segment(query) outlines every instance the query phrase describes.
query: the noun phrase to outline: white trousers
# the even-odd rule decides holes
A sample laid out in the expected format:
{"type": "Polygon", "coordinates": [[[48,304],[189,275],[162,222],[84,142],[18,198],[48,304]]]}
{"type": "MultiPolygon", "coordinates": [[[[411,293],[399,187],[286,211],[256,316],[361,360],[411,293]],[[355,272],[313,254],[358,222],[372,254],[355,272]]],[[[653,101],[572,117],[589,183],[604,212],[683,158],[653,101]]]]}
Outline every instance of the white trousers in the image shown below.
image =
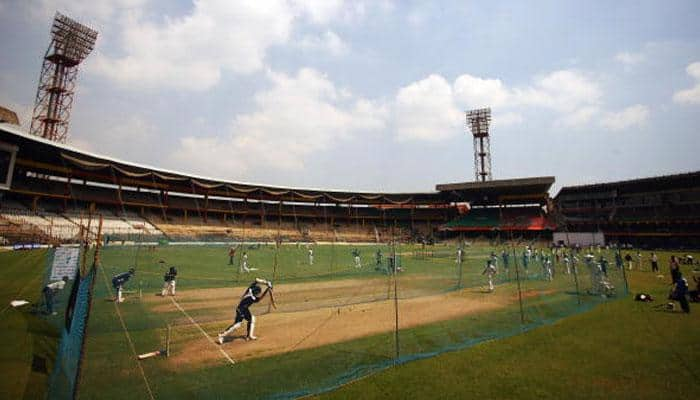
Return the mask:
{"type": "Polygon", "coordinates": [[[169,294],[173,296],[175,295],[176,282],[175,280],[167,282],[164,282],[163,288],[161,294],[163,296],[167,296],[165,295],[169,294]]]}

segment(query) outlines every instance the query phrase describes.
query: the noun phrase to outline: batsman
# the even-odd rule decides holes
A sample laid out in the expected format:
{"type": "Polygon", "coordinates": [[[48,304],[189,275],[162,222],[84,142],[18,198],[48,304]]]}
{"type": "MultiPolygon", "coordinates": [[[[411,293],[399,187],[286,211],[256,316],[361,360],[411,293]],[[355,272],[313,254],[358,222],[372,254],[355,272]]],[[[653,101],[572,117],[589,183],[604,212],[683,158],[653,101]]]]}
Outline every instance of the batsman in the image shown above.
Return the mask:
{"type": "Polygon", "coordinates": [[[247,331],[246,340],[254,340],[258,338],[254,336],[255,322],[255,316],[252,315],[249,309],[251,305],[260,301],[272,290],[272,282],[261,278],[256,278],[246,290],[242,296],[240,301],[236,309],[236,313],[234,321],[226,330],[218,335],[218,343],[223,345],[225,337],[232,333],[241,326],[243,320],[247,320],[247,331]],[[264,292],[260,295],[262,290],[259,284],[263,284],[267,286],[264,292]]]}

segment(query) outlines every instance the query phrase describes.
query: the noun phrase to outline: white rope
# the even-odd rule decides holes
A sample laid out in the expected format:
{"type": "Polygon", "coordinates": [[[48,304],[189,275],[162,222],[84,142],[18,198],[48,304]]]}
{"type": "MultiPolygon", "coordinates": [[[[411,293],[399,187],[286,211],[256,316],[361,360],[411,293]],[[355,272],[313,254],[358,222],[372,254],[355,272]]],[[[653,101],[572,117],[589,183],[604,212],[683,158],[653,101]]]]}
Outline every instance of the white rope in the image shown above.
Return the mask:
{"type": "Polygon", "coordinates": [[[211,343],[217,348],[232,365],[236,362],[218,345],[214,341],[203,329],[177,302],[174,297],[170,297],[171,300],[176,307],[193,323],[208,340],[211,343]]]}

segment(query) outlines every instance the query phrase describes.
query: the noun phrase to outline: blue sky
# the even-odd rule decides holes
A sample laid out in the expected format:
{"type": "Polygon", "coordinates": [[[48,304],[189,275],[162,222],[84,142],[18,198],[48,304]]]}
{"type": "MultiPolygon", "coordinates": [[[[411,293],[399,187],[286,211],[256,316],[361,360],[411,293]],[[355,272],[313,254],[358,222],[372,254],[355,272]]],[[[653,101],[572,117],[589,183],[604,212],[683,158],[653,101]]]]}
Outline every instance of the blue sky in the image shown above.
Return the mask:
{"type": "Polygon", "coordinates": [[[69,142],[79,148],[158,167],[239,181],[291,186],[394,191],[432,190],[437,183],[474,180],[472,142],[464,123],[464,110],[489,106],[493,109],[492,145],[494,179],[554,174],[560,186],[700,170],[700,2],[627,1],[441,2],[309,0],[265,1],[64,0],[0,1],[0,44],[6,56],[0,58],[0,103],[17,110],[28,127],[42,57],[49,41],[49,25],[57,9],[101,32],[96,49],[81,68],[69,142]]]}

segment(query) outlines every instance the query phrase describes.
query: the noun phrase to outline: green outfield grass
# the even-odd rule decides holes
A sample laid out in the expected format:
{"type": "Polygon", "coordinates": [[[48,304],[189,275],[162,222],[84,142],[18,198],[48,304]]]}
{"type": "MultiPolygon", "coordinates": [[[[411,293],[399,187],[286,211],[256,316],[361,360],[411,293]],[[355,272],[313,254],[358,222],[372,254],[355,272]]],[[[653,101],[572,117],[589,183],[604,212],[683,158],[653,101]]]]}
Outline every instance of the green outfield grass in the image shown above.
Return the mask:
{"type": "Polygon", "coordinates": [[[0,381],[0,397],[5,399],[34,398],[43,398],[48,377],[47,373],[32,369],[32,362],[35,356],[45,360],[49,371],[52,365],[51,358],[55,356],[58,338],[58,329],[45,317],[28,313],[30,306],[24,306],[20,309],[14,309],[9,304],[12,300],[23,299],[35,304],[40,300],[42,284],[46,269],[46,249],[28,251],[0,252],[0,334],[3,344],[0,348],[0,370],[2,374],[0,381]]]}
{"type": "MultiPolygon", "coordinates": [[[[348,292],[337,293],[330,303],[306,292],[314,301],[288,295],[280,296],[278,313],[303,312],[321,307],[382,301],[386,299],[391,276],[375,269],[376,246],[358,246],[364,267],[356,270],[351,252],[357,246],[337,245],[314,246],[314,264],[309,266],[307,246],[284,245],[278,250],[270,246],[239,248],[233,265],[228,265],[228,246],[165,246],[152,249],[133,247],[108,247],[102,254],[103,275],[98,281],[89,331],[85,372],[80,396],[87,398],[118,398],[123,394],[109,385],[112,376],[119,376],[130,382],[135,392],[148,397],[148,388],[159,396],[179,398],[195,395],[204,398],[251,396],[258,398],[279,396],[292,397],[335,387],[345,381],[390,367],[396,362],[401,363],[472,345],[478,342],[511,335],[589,308],[599,302],[599,298],[584,296],[581,307],[577,304],[572,276],[558,275],[553,283],[540,280],[541,268],[534,264],[529,267],[529,279],[522,281],[522,291],[535,295],[524,300],[525,325],[520,324],[519,308],[513,297],[506,306],[488,313],[457,317],[442,322],[400,329],[398,359],[394,332],[385,332],[323,346],[246,359],[233,367],[220,360],[213,365],[197,366],[197,360],[154,359],[141,363],[145,380],[135,365],[134,358],[113,304],[105,300],[111,296],[106,279],[135,265],[138,273],[129,287],[133,290],[141,289],[144,299],[128,301],[118,307],[137,353],[158,348],[164,327],[169,323],[174,325],[173,351],[181,355],[189,352],[212,351],[199,330],[184,318],[180,311],[155,297],[162,284],[162,275],[168,265],[176,265],[179,271],[178,290],[183,294],[178,301],[212,338],[229,323],[233,309],[244,286],[256,276],[272,279],[280,286],[300,284],[320,285],[326,282],[353,280],[357,286],[348,292]],[[223,299],[212,299],[216,305],[188,298],[187,291],[225,288],[223,299]],[[249,266],[259,269],[251,274],[241,273],[239,267],[243,250],[248,253],[249,266]],[[175,378],[172,369],[175,362],[181,363],[175,378]],[[199,341],[203,347],[192,348],[192,343],[199,341]],[[239,393],[240,387],[247,387],[245,393],[239,393]]],[[[442,257],[424,257],[419,246],[400,246],[395,250],[400,255],[404,271],[398,275],[398,294],[402,300],[459,292],[459,268],[455,261],[456,248],[452,246],[434,246],[429,251],[442,257]]],[[[492,248],[476,247],[467,250],[461,278],[465,293],[489,298],[483,293],[485,278],[482,274],[483,266],[492,248]]],[[[497,279],[499,293],[517,294],[516,282],[497,279]]],[[[267,305],[255,307],[255,314],[262,315],[270,311],[267,305]]],[[[381,246],[384,258],[392,253],[389,247],[381,246]]],[[[313,320],[305,323],[322,327],[323,320],[313,320]]],[[[387,312],[380,318],[393,320],[395,314],[387,312]]],[[[236,349],[246,344],[232,344],[223,348],[236,349]]],[[[442,307],[438,296],[434,307],[442,307]]]]}
{"type": "MultiPolygon", "coordinates": [[[[327,395],[345,398],[387,397],[521,398],[600,397],[608,384],[614,396],[657,398],[639,393],[650,385],[649,393],[687,393],[676,384],[689,376],[678,367],[678,363],[698,364],[698,317],[652,311],[650,305],[634,303],[625,295],[622,275],[611,265],[610,276],[618,291],[617,302],[584,293],[591,283],[586,270],[580,266],[578,295],[572,275],[565,275],[560,264],[552,283],[543,279],[540,264],[532,263],[519,284],[523,298],[521,315],[513,266],[507,280],[501,265],[495,294],[485,293],[484,262],[493,248],[483,246],[468,248],[460,273],[453,246],[437,246],[429,249],[442,257],[425,257],[418,246],[398,246],[404,271],[397,275],[399,319],[404,324],[426,310],[412,308],[416,302],[429,301],[428,311],[461,304],[476,304],[484,310],[454,316],[434,322],[403,326],[400,331],[386,330],[310,347],[296,346],[332,334],[324,324],[348,321],[349,328],[394,320],[392,278],[375,265],[375,252],[379,248],[385,257],[392,253],[388,246],[358,246],[364,267],[357,269],[350,251],[357,246],[332,245],[314,246],[314,264],[309,264],[307,247],[292,245],[239,248],[233,265],[229,265],[228,246],[111,246],[102,250],[102,267],[97,275],[80,389],[80,398],[150,398],[149,389],[154,398],[286,398],[343,387],[327,395]],[[258,331],[262,338],[253,347],[243,342],[228,343],[220,348],[234,355],[236,365],[229,364],[210,339],[228,324],[242,290],[256,276],[274,280],[279,292],[278,309],[272,309],[266,301],[254,306],[254,314],[261,316],[258,331]],[[269,353],[265,346],[274,346],[272,338],[284,339],[284,330],[273,334],[275,324],[307,314],[309,318],[289,326],[289,335],[305,332],[300,342],[269,353]],[[133,266],[138,270],[128,286],[127,301],[115,307],[110,277],[133,266]],[[177,301],[187,316],[166,298],[155,295],[161,290],[163,274],[170,264],[179,268],[177,301]],[[166,325],[172,325],[172,357],[136,361],[134,355],[162,347],[166,325]],[[240,273],[242,251],[248,252],[249,266],[259,270],[249,274],[240,273]],[[375,306],[381,311],[370,320],[363,320],[361,314],[375,306]],[[679,370],[675,378],[659,379],[671,369],[679,370]],[[674,340],[683,350],[667,351],[668,343],[674,340]],[[351,384],[343,384],[370,375],[351,384]]],[[[1,271],[20,275],[6,289],[8,299],[24,288],[38,298],[46,263],[45,251],[0,253],[1,271]]],[[[660,279],[647,272],[632,271],[630,283],[633,291],[644,290],[665,298],[668,278],[660,279]]],[[[24,368],[25,383],[31,359],[26,348],[13,348],[11,352],[24,368]]],[[[15,321],[12,329],[4,329],[6,337],[12,331],[28,337],[25,327],[15,321]]],[[[25,393],[26,384],[7,385],[10,394],[25,393]]],[[[661,266],[667,265],[668,253],[662,253],[661,266]]],[[[40,317],[50,328],[56,321],[40,317]]]]}
{"type": "MultiPolygon", "coordinates": [[[[614,302],[603,304],[591,310],[513,337],[482,343],[465,350],[448,353],[432,358],[402,365],[345,385],[336,390],[317,397],[321,399],[439,398],[452,399],[676,399],[695,398],[700,391],[700,306],[691,303],[691,314],[661,311],[656,306],[665,303],[669,291],[668,260],[670,253],[660,253],[662,278],[657,278],[646,265],[644,272],[632,271],[629,278],[632,292],[648,292],[657,298],[653,303],[634,302],[632,294],[614,302]]],[[[690,267],[682,266],[684,276],[692,283],[693,272],[690,267]]]]}

